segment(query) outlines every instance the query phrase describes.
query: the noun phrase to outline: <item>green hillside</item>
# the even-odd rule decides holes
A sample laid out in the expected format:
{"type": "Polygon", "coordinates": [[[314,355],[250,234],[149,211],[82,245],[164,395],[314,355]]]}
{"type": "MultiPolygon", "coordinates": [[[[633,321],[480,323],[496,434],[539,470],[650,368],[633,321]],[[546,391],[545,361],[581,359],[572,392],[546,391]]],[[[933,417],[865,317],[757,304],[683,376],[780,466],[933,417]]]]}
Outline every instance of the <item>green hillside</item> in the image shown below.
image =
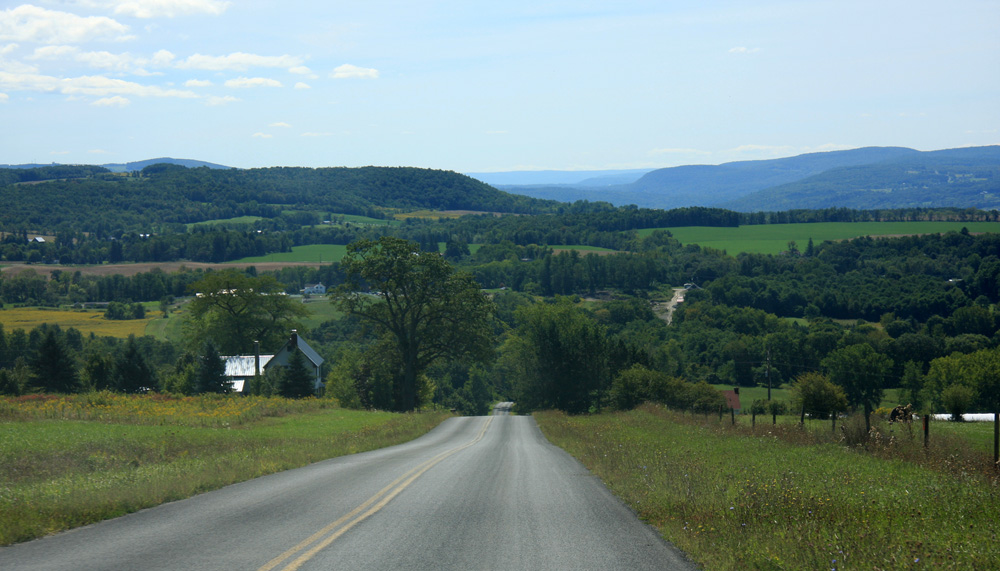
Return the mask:
{"type": "Polygon", "coordinates": [[[483,210],[514,213],[532,213],[553,210],[556,204],[506,193],[466,176],[448,171],[401,167],[325,168],[267,168],[243,170],[234,169],[186,168],[179,165],[155,164],[134,175],[113,174],[100,167],[56,167],[36,169],[0,169],[0,223],[3,228],[28,228],[37,232],[54,230],[102,233],[116,228],[138,232],[155,232],[171,224],[183,224],[248,216],[274,219],[286,210],[324,212],[383,217],[388,210],[483,210]]]}

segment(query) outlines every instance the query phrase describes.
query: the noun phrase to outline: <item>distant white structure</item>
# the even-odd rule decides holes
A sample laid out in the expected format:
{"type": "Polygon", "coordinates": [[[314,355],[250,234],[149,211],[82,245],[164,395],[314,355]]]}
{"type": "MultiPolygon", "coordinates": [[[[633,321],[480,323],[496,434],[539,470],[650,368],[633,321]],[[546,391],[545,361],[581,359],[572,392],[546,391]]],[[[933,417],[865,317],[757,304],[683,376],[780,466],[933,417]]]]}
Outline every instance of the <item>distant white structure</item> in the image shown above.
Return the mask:
{"type": "Polygon", "coordinates": [[[315,284],[306,284],[302,294],[325,295],[327,290],[326,286],[321,283],[315,284]]]}
{"type": "MultiPolygon", "coordinates": [[[[967,422],[992,422],[995,416],[991,413],[967,413],[961,416],[967,422]]],[[[932,419],[937,420],[951,421],[952,414],[934,414],[932,419]]]]}

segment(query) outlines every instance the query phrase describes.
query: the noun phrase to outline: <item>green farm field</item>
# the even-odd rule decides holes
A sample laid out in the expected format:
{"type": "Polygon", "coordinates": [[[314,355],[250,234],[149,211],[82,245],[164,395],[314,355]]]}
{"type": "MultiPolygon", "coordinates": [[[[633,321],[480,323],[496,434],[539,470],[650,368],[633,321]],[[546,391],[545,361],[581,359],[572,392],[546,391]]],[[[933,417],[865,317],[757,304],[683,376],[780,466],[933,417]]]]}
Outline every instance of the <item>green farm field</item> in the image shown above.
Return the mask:
{"type": "Polygon", "coordinates": [[[224,225],[251,224],[264,218],[258,216],[243,216],[234,218],[224,219],[209,220],[193,223],[186,224],[188,231],[195,227],[204,227],[218,225],[224,225]]]}
{"type": "MultiPolygon", "coordinates": [[[[867,236],[892,236],[941,233],[952,231],[960,231],[963,227],[974,233],[1000,233],[1000,222],[932,222],[840,222],[754,225],[735,227],[687,227],[667,228],[677,240],[685,244],[690,243],[725,251],[729,254],[750,253],[777,254],[788,249],[788,242],[795,241],[800,251],[804,251],[810,238],[817,244],[827,240],[835,241],[867,236]]],[[[640,236],[647,236],[657,229],[638,230],[640,236]]]]}
{"type": "MultiPolygon", "coordinates": [[[[766,400],[768,391],[767,386],[758,386],[754,387],[740,387],[740,402],[747,411],[754,400],[766,400]]],[[[879,406],[886,408],[892,408],[900,404],[907,404],[900,401],[900,389],[885,389],[882,401],[879,406]]],[[[779,386],[773,386],[771,390],[771,399],[788,402],[791,397],[791,392],[788,388],[790,385],[783,384],[779,386]]],[[[722,391],[731,390],[734,386],[725,384],[712,384],[713,388],[722,391]]]]}
{"type": "Polygon", "coordinates": [[[321,244],[293,247],[291,252],[274,253],[261,256],[249,257],[231,262],[233,264],[248,264],[272,262],[307,262],[327,264],[339,261],[346,253],[346,245],[321,244]]]}

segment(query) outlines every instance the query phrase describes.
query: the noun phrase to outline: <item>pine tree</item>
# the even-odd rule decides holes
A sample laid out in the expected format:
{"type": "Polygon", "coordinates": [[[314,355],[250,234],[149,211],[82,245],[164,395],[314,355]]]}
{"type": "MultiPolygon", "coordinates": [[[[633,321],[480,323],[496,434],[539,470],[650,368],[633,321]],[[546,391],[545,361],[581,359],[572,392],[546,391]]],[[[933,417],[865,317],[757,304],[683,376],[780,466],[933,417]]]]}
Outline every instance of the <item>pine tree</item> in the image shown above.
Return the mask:
{"type": "Polygon", "coordinates": [[[293,349],[289,358],[287,366],[283,372],[280,388],[280,395],[290,398],[299,398],[315,395],[313,376],[306,364],[305,359],[300,351],[293,349]]]}
{"type": "Polygon", "coordinates": [[[156,382],[154,373],[144,357],[139,351],[134,336],[130,336],[123,350],[119,352],[114,362],[113,381],[114,388],[124,393],[140,393],[156,388],[156,382]]]}
{"type": "Polygon", "coordinates": [[[197,388],[198,392],[207,393],[228,393],[231,389],[231,384],[225,373],[225,363],[221,358],[215,346],[209,341],[205,345],[204,352],[200,357],[198,361],[197,374],[197,388]]]}
{"type": "Polygon", "coordinates": [[[50,330],[42,340],[34,357],[29,364],[32,375],[32,385],[46,392],[59,393],[69,393],[76,392],[79,388],[79,379],[75,361],[56,334],[55,330],[50,330]]]}

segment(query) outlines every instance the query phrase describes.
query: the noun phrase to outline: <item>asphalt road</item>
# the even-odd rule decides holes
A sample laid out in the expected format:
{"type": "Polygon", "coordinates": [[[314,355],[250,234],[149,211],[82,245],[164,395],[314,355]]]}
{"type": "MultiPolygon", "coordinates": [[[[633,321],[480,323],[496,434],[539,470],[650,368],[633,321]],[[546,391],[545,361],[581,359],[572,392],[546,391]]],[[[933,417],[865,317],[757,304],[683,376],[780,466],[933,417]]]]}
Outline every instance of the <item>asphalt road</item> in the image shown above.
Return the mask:
{"type": "Polygon", "coordinates": [[[508,416],[502,408],[492,416],[451,418],[422,438],[400,446],[338,458],[254,480],[101,523],[0,550],[1,570],[193,570],[446,569],[696,569],[642,522],[574,459],[545,440],[531,417],[508,416]]]}

